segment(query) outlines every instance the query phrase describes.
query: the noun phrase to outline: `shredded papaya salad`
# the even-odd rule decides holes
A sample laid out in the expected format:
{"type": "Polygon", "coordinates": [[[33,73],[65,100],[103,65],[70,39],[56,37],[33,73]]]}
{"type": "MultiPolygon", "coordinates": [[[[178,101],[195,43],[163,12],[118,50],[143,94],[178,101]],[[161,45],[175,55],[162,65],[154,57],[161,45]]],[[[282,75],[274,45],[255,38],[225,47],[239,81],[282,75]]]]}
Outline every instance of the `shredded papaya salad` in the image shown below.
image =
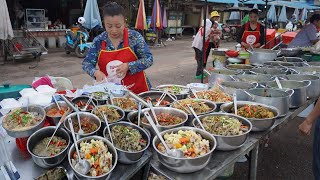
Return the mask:
{"type": "MultiPolygon", "coordinates": [[[[176,133],[167,133],[164,135],[164,139],[170,149],[175,149],[182,150],[185,158],[193,158],[207,154],[210,150],[209,140],[203,139],[201,135],[192,130],[180,130],[176,133]]],[[[162,143],[157,144],[157,148],[160,152],[165,153],[165,148],[162,143]]]]}
{"type": "MultiPolygon", "coordinates": [[[[102,140],[97,140],[93,139],[89,142],[84,141],[80,143],[80,150],[79,148],[81,158],[87,160],[90,164],[91,166],[89,171],[87,175],[90,176],[97,177],[95,176],[100,176],[109,172],[112,167],[112,154],[108,151],[108,147],[107,146],[102,140]]],[[[74,165],[75,165],[77,160],[78,160],[76,152],[75,151],[73,155],[74,165]]]]}

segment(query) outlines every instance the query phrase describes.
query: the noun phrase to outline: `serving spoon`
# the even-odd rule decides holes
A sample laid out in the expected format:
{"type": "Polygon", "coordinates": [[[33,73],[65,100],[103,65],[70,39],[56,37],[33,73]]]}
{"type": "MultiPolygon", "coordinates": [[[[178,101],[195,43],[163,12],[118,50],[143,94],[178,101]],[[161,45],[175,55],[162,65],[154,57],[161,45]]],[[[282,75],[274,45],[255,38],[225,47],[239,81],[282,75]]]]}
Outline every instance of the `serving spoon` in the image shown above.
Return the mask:
{"type": "Polygon", "coordinates": [[[161,142],[164,146],[166,150],[166,153],[170,156],[176,158],[182,158],[184,157],[183,152],[183,151],[176,149],[171,150],[167,145],[157,128],[149,113],[147,112],[144,113],[144,114],[147,119],[154,130],[156,134],[160,140],[161,142]]]}
{"type": "Polygon", "coordinates": [[[76,151],[78,159],[78,161],[74,167],[75,167],[75,170],[81,174],[86,175],[89,171],[91,166],[89,162],[87,160],[81,159],[80,153],[78,147],[77,141],[73,127],[73,124],[71,118],[69,118],[68,121],[71,132],[73,138],[76,151]]]}
{"type": "Polygon", "coordinates": [[[235,115],[238,115],[237,102],[237,97],[235,92],[233,95],[233,102],[235,111],[235,115]]]}
{"type": "Polygon", "coordinates": [[[57,103],[57,98],[56,100],[55,95],[51,96],[53,97],[54,101],[57,106],[59,110],[60,112],[61,110],[61,108],[58,102],[57,103]]]}
{"type": "Polygon", "coordinates": [[[194,110],[191,106],[192,105],[188,104],[187,105],[190,110],[192,114],[198,122],[202,129],[206,131],[201,121],[197,115],[194,110]]]}
{"type": "Polygon", "coordinates": [[[104,112],[102,112],[104,120],[105,120],[106,125],[109,135],[111,143],[114,145],[111,132],[110,127],[108,122],[107,117],[104,112]]]}
{"type": "Polygon", "coordinates": [[[142,105],[140,101],[138,104],[138,125],[140,128],[141,118],[141,111],[142,105]]]}
{"type": "Polygon", "coordinates": [[[156,113],[155,112],[154,108],[151,101],[149,99],[147,102],[149,105],[150,111],[151,109],[152,115],[153,115],[157,125],[159,125],[159,124],[156,113]]]}

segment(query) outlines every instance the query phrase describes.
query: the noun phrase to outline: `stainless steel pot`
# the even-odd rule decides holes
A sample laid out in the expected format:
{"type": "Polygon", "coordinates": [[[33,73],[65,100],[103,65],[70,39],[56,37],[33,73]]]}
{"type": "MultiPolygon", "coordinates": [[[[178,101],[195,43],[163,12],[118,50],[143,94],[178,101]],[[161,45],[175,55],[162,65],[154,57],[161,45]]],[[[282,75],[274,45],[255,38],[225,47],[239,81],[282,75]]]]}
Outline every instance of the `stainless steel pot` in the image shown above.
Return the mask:
{"type": "MultiPolygon", "coordinates": [[[[290,99],[290,108],[297,108],[301,106],[307,102],[307,88],[310,86],[311,82],[309,81],[301,81],[285,80],[281,80],[280,82],[282,86],[283,89],[293,89],[294,91],[294,92],[290,99]]],[[[268,82],[266,85],[273,88],[278,88],[278,86],[276,82],[275,81],[273,82],[268,82]]]]}
{"type": "MultiPolygon", "coordinates": [[[[60,119],[62,116],[63,115],[59,116],[49,116],[46,112],[46,116],[47,120],[51,121],[54,125],[57,125],[60,120],[60,119]]],[[[51,109],[53,108],[57,108],[57,107],[56,103],[52,103],[50,104],[43,109],[47,112],[51,109]]],[[[67,104],[67,103],[60,101],[58,103],[60,107],[70,107],[67,104]]],[[[70,108],[72,111],[71,107],[70,108]]]]}
{"type": "MultiPolygon", "coordinates": [[[[254,132],[264,131],[272,127],[275,121],[275,119],[279,117],[279,112],[277,108],[272,106],[270,106],[263,104],[255,102],[245,101],[241,101],[237,102],[237,107],[240,108],[246,105],[262,106],[263,107],[272,112],[273,112],[274,116],[273,118],[258,119],[256,118],[247,118],[252,124],[253,127],[252,130],[254,132]]],[[[232,113],[231,109],[235,106],[234,105],[233,103],[225,103],[227,104],[223,104],[221,107],[222,112],[228,113],[232,113]]]]}
{"type": "MultiPolygon", "coordinates": [[[[174,94],[178,100],[187,98],[188,94],[189,96],[190,91],[188,87],[186,86],[171,84],[164,84],[166,85],[161,85],[156,87],[157,89],[158,90],[163,91],[163,89],[174,86],[176,87],[180,87],[180,88],[184,89],[183,92],[182,92],[178,94],[174,94]]],[[[169,91],[169,93],[173,94],[173,93],[169,91]]]]}
{"type": "MultiPolygon", "coordinates": [[[[211,114],[203,115],[198,118],[202,121],[203,118],[210,116],[227,116],[231,118],[235,118],[239,120],[242,124],[248,126],[248,131],[244,133],[239,135],[229,136],[218,135],[212,134],[216,139],[217,141],[217,145],[216,149],[218,150],[225,151],[229,151],[241,148],[244,144],[249,136],[250,131],[251,131],[253,126],[251,122],[248,120],[244,118],[233,114],[225,113],[213,113],[211,114]]],[[[197,120],[196,122],[195,118],[192,122],[193,126],[199,128],[199,125],[197,120]]]]}
{"type": "Polygon", "coordinates": [[[237,97],[237,100],[242,101],[248,100],[249,98],[249,97],[245,91],[246,90],[253,89],[251,88],[255,88],[259,85],[256,83],[241,82],[233,81],[225,81],[220,84],[220,88],[222,88],[224,92],[228,94],[232,94],[236,93],[237,97]]]}
{"type": "Polygon", "coordinates": [[[291,68],[289,67],[294,67],[296,66],[292,63],[279,61],[269,61],[267,62],[266,63],[265,61],[264,66],[271,67],[286,67],[291,68]]]}
{"type": "MultiPolygon", "coordinates": [[[[72,99],[72,103],[75,105],[80,101],[81,101],[86,104],[90,98],[89,96],[78,96],[80,97],[75,97],[77,98],[72,99]]],[[[93,101],[89,104],[93,106],[93,102],[96,106],[98,103],[98,101],[94,99],[91,100],[93,101]]],[[[90,112],[93,110],[91,109],[86,108],[88,109],[84,112],[90,112]]],[[[78,107],[80,111],[81,108],[82,107],[78,107]]]]}
{"type": "Polygon", "coordinates": [[[65,140],[66,140],[67,144],[67,147],[57,155],[50,157],[42,157],[37,155],[33,153],[33,150],[38,143],[42,140],[47,137],[51,137],[54,131],[55,131],[55,127],[53,126],[50,126],[40,129],[34,133],[28,138],[27,145],[27,149],[28,151],[31,155],[34,162],[39,166],[43,168],[51,168],[56,166],[62,162],[67,155],[68,149],[71,143],[70,137],[67,131],[62,128],[58,129],[55,135],[56,136],[60,137],[65,140]]]}
{"type": "MultiPolygon", "coordinates": [[[[155,99],[160,98],[163,93],[164,92],[158,91],[145,91],[147,92],[140,93],[139,96],[143,99],[145,99],[149,97],[154,100],[157,100],[155,99]]],[[[172,100],[169,96],[165,96],[164,100],[170,102],[170,105],[173,101],[174,103],[173,98],[172,100]]],[[[173,94],[169,94],[173,97],[177,100],[177,97],[173,94]]],[[[170,106],[169,104],[168,106],[170,106]]]]}
{"type": "Polygon", "coordinates": [[[212,55],[221,56],[225,56],[227,50],[228,52],[228,49],[224,48],[212,48],[212,55]]]}
{"type": "Polygon", "coordinates": [[[319,96],[320,94],[320,78],[319,76],[311,75],[295,74],[291,74],[293,75],[288,75],[285,77],[289,80],[303,81],[307,80],[311,82],[310,86],[308,87],[307,88],[307,94],[308,98],[315,98],[319,96]]]}
{"type": "Polygon", "coordinates": [[[302,53],[302,49],[300,48],[281,48],[279,55],[282,56],[290,57],[295,56],[296,56],[302,53]]]}
{"type": "Polygon", "coordinates": [[[211,160],[212,152],[216,149],[217,143],[217,142],[214,136],[207,132],[203,130],[197,128],[191,127],[180,127],[172,129],[161,132],[161,136],[164,136],[165,134],[176,133],[181,130],[190,130],[194,131],[198,134],[203,138],[209,141],[209,144],[210,148],[206,154],[193,158],[177,158],[170,156],[165,153],[160,152],[157,148],[157,146],[160,142],[159,138],[156,136],[153,140],[153,147],[158,156],[160,163],[172,171],[179,173],[190,173],[198,171],[206,167],[210,160],[211,160]]]}
{"type": "Polygon", "coordinates": [[[271,75],[258,75],[247,74],[243,75],[238,75],[233,77],[239,81],[251,83],[265,84],[266,82],[273,81],[273,76],[271,75]]]}
{"type": "Polygon", "coordinates": [[[246,91],[251,98],[252,101],[267,105],[276,107],[279,111],[279,116],[281,117],[286,116],[289,111],[290,103],[290,99],[291,95],[295,92],[292,90],[287,90],[287,93],[285,90],[281,90],[269,88],[258,88],[254,89],[251,89],[246,91]]]}
{"type": "Polygon", "coordinates": [[[239,72],[231,70],[223,69],[216,69],[210,72],[211,73],[209,83],[209,87],[211,87],[215,85],[217,83],[219,84],[224,81],[234,81],[234,78],[232,76],[239,74],[239,72]]]}
{"type": "Polygon", "coordinates": [[[283,56],[285,57],[279,57],[274,61],[278,61],[291,63],[298,67],[307,66],[308,66],[308,63],[305,62],[304,59],[297,57],[283,56]]]}
{"type": "MultiPolygon", "coordinates": [[[[139,151],[135,152],[131,152],[123,150],[119,148],[117,148],[114,144],[116,151],[117,149],[118,156],[118,160],[120,163],[127,164],[131,164],[135,163],[140,160],[140,159],[143,155],[145,151],[146,150],[147,150],[150,144],[150,138],[147,132],[142,128],[137,126],[137,125],[127,122],[118,122],[110,125],[110,129],[112,132],[112,127],[119,125],[120,126],[126,126],[135,129],[137,129],[140,133],[143,139],[147,141],[147,143],[146,147],[139,151]]],[[[109,135],[108,132],[107,127],[106,127],[103,132],[103,136],[107,139],[109,139],[109,135]]],[[[115,141],[114,138],[113,141],[115,141]]]]}
{"type": "Polygon", "coordinates": [[[299,74],[314,75],[319,76],[320,78],[320,66],[311,66],[307,67],[298,67],[292,68],[292,70],[299,73],[299,74]]]}
{"type": "Polygon", "coordinates": [[[275,60],[277,57],[278,51],[268,49],[264,49],[256,48],[258,49],[249,50],[247,51],[251,54],[250,57],[250,63],[254,65],[262,65],[266,62],[275,60]]]}
{"type": "Polygon", "coordinates": [[[241,73],[244,72],[249,72],[252,68],[253,70],[254,66],[245,64],[230,64],[226,66],[227,69],[237,71],[241,73]]]}
{"type": "Polygon", "coordinates": [[[269,68],[261,67],[263,68],[258,68],[252,69],[251,68],[250,73],[257,75],[270,75],[274,76],[279,75],[286,75],[288,73],[288,69],[280,68],[269,68]]]}

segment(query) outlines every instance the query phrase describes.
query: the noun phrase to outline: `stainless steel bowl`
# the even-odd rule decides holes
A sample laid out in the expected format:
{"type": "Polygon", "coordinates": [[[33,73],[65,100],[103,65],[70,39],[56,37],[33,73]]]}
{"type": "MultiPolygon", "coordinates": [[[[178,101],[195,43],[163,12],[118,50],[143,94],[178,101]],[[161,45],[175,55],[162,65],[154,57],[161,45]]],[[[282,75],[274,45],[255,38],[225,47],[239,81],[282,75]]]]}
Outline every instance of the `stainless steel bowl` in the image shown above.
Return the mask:
{"type": "Polygon", "coordinates": [[[243,72],[249,72],[252,68],[253,70],[254,66],[245,64],[230,64],[226,66],[227,69],[232,70],[243,72]]]}
{"type": "MultiPolygon", "coordinates": [[[[211,108],[211,110],[207,112],[199,114],[197,114],[198,116],[211,113],[215,111],[218,107],[219,106],[218,103],[215,103],[211,101],[203,99],[193,99],[191,100],[201,101],[203,102],[211,108]]],[[[191,114],[186,114],[188,115],[188,119],[186,123],[184,124],[187,125],[192,125],[192,121],[195,117],[190,113],[191,114]]],[[[170,106],[172,107],[177,103],[174,103],[170,106]]],[[[179,100],[179,102],[183,101],[184,100],[179,100]]],[[[221,104],[223,104],[222,102],[221,104]]],[[[186,109],[188,109],[187,107],[186,109]]],[[[187,113],[186,111],[185,113],[187,113]]]]}
{"type": "Polygon", "coordinates": [[[178,100],[187,98],[187,96],[188,96],[190,92],[189,93],[189,88],[185,86],[172,84],[164,84],[166,85],[162,85],[155,87],[158,89],[162,91],[164,88],[175,86],[178,87],[185,89],[184,91],[186,91],[179,94],[174,94],[178,100]]]}
{"type": "Polygon", "coordinates": [[[176,133],[180,130],[191,130],[201,135],[202,138],[208,140],[209,142],[210,147],[210,151],[204,155],[193,158],[175,158],[168,155],[159,151],[156,146],[161,142],[157,136],[153,139],[153,147],[155,150],[158,156],[160,162],[166,167],[172,171],[180,173],[190,173],[198,171],[206,167],[210,160],[211,160],[212,152],[216,149],[217,143],[217,142],[214,136],[207,132],[203,130],[197,128],[191,127],[180,127],[172,129],[171,129],[164,131],[160,133],[162,137],[166,134],[172,133],[176,133]]]}
{"type": "MultiPolygon", "coordinates": [[[[77,97],[71,100],[73,104],[75,104],[80,101],[83,101],[84,103],[88,103],[86,102],[91,98],[88,96],[81,96],[77,97]]],[[[93,103],[92,103],[91,101],[90,105],[94,105],[92,104],[94,103],[96,106],[98,104],[97,100],[93,99],[92,99],[93,103]]],[[[89,109],[84,112],[91,112],[92,110],[93,109],[89,109]]]]}
{"type": "Polygon", "coordinates": [[[298,67],[306,66],[308,65],[305,61],[304,59],[297,57],[279,57],[275,60],[277,61],[288,62],[293,64],[298,67]]]}
{"type": "MultiPolygon", "coordinates": [[[[258,105],[263,107],[274,113],[275,117],[271,118],[260,119],[252,118],[247,118],[252,124],[253,125],[252,130],[254,132],[264,131],[272,127],[275,122],[276,118],[280,117],[279,116],[279,111],[276,107],[270,106],[263,104],[254,102],[246,101],[238,101],[237,103],[238,109],[243,106],[248,105],[258,105]]],[[[221,108],[222,112],[229,113],[231,113],[231,108],[234,106],[233,103],[227,103],[221,106],[221,108]]]]}
{"type": "Polygon", "coordinates": [[[80,143],[84,141],[89,141],[93,139],[96,140],[100,140],[104,142],[107,146],[108,147],[108,151],[112,154],[112,167],[111,167],[109,172],[100,176],[95,177],[81,174],[74,169],[76,168],[73,167],[71,159],[75,151],[75,148],[74,143],[71,147],[68,153],[68,161],[77,179],[82,180],[104,180],[109,179],[110,175],[116,166],[117,165],[118,155],[116,150],[112,144],[111,143],[111,142],[102,137],[96,136],[90,136],[92,137],[87,137],[77,140],[78,146],[80,149],[80,143]]]}
{"type": "MultiPolygon", "coordinates": [[[[90,133],[85,134],[85,132],[83,135],[79,135],[78,132],[75,132],[76,135],[80,137],[79,138],[91,136],[96,134],[100,128],[101,126],[101,122],[99,118],[95,115],[87,112],[79,112],[80,120],[81,122],[81,118],[89,118],[91,122],[95,123],[98,127],[96,130],[90,133]]],[[[77,113],[70,113],[66,118],[66,119],[71,118],[73,122],[78,122],[77,117],[77,113]]],[[[64,126],[69,133],[71,134],[68,121],[64,121],[64,126]]]]}
{"type": "MultiPolygon", "coordinates": [[[[9,130],[5,125],[5,121],[6,123],[8,116],[9,118],[10,113],[6,115],[3,119],[2,125],[3,127],[6,131],[8,135],[15,138],[19,138],[28,137],[38,130],[43,127],[45,120],[46,115],[45,111],[42,107],[38,106],[31,105],[28,107],[28,111],[30,112],[34,112],[38,114],[37,116],[40,120],[38,124],[29,128],[25,130],[19,131],[9,130]]],[[[20,108],[24,111],[27,111],[27,107],[22,107],[20,108]]]]}
{"type": "Polygon", "coordinates": [[[256,75],[247,74],[243,75],[238,75],[233,77],[239,81],[247,82],[252,83],[254,83],[265,84],[266,82],[273,81],[272,76],[273,75],[256,75]]]}
{"type": "MultiPolygon", "coordinates": [[[[117,122],[119,123],[114,123],[110,125],[110,129],[112,132],[112,127],[119,125],[123,126],[127,126],[138,130],[141,134],[143,139],[147,141],[147,144],[145,148],[139,151],[135,152],[131,152],[120,149],[115,146],[116,151],[117,149],[118,156],[118,160],[120,163],[127,164],[131,164],[135,163],[140,160],[144,153],[148,148],[150,144],[150,138],[147,132],[142,128],[137,126],[137,125],[127,122],[117,122]]],[[[107,127],[106,127],[103,132],[104,137],[109,140],[109,136],[108,132],[107,127]]],[[[115,141],[114,138],[113,141],[115,141]]]]}
{"type": "MultiPolygon", "coordinates": [[[[126,109],[122,109],[119,105],[118,107],[120,108],[125,112],[125,116],[126,115],[131,112],[136,110],[138,109],[132,110],[126,109]]],[[[112,98],[114,105],[117,106],[115,102],[114,103],[114,99],[119,99],[126,98],[128,97],[116,97],[112,98]]],[[[136,107],[138,107],[138,103],[135,99],[131,98],[128,99],[132,100],[136,105],[136,107]]]]}
{"type": "MultiPolygon", "coordinates": [[[[227,116],[231,118],[235,118],[239,120],[243,125],[245,125],[249,127],[248,131],[240,135],[228,136],[219,135],[211,134],[216,138],[217,142],[217,146],[216,149],[218,150],[225,151],[229,151],[237,149],[242,147],[246,141],[249,136],[249,133],[252,129],[252,124],[250,121],[243,117],[232,114],[226,113],[210,113],[212,114],[208,114],[200,116],[199,119],[202,121],[203,118],[210,116],[227,116]]],[[[194,127],[195,127],[199,128],[199,124],[197,120],[195,118],[192,123],[194,127]]]]}
{"type": "MultiPolygon", "coordinates": [[[[146,92],[140,93],[139,96],[143,99],[147,99],[145,98],[150,97],[151,99],[155,99],[160,98],[163,93],[164,92],[158,91],[148,91],[146,92]]],[[[169,102],[171,103],[167,106],[169,106],[174,102],[170,97],[166,95],[164,99],[164,100],[169,102]]],[[[177,97],[173,94],[169,94],[173,97],[177,100],[177,97]]]]}
{"type": "MultiPolygon", "coordinates": [[[[163,113],[170,114],[170,115],[178,117],[182,119],[182,122],[178,124],[174,125],[166,126],[157,125],[157,127],[160,132],[166,130],[171,129],[177,127],[184,126],[188,119],[188,115],[183,111],[175,108],[169,107],[154,107],[154,110],[156,114],[157,115],[161,113],[163,113]]],[[[141,126],[147,129],[151,132],[151,136],[152,138],[157,135],[151,126],[152,125],[142,122],[142,117],[141,120],[141,126]]],[[[151,114],[151,112],[150,108],[145,108],[147,109],[143,109],[141,114],[142,116],[143,117],[145,112],[149,112],[151,114]]],[[[155,118],[151,115],[151,116],[153,120],[155,118]]]]}
{"type": "Polygon", "coordinates": [[[250,73],[254,74],[263,75],[271,75],[273,76],[278,75],[287,75],[288,71],[288,69],[280,68],[267,68],[261,67],[263,68],[258,68],[252,69],[251,68],[250,73]]]}
{"type": "Polygon", "coordinates": [[[246,100],[248,100],[250,98],[245,92],[245,90],[249,90],[250,89],[255,88],[259,85],[257,84],[259,83],[238,82],[240,81],[225,81],[220,84],[220,88],[226,93],[228,94],[232,94],[236,93],[237,96],[237,100],[241,101],[246,100]]]}
{"type": "Polygon", "coordinates": [[[51,157],[43,157],[33,154],[33,150],[38,143],[43,139],[47,137],[51,137],[54,131],[55,131],[55,127],[53,126],[48,126],[37,131],[30,136],[27,142],[27,149],[28,151],[31,155],[34,162],[34,163],[43,168],[51,168],[56,166],[62,162],[67,155],[68,149],[71,143],[70,137],[67,131],[62,128],[58,129],[55,135],[56,136],[60,137],[66,140],[68,145],[67,146],[63,151],[56,155],[51,157]]]}
{"type": "Polygon", "coordinates": [[[282,66],[287,67],[294,67],[296,66],[292,63],[279,61],[267,61],[269,62],[265,62],[264,65],[268,67],[284,67],[282,66]]]}
{"type": "MultiPolygon", "coordinates": [[[[52,103],[50,104],[44,108],[44,109],[46,113],[46,116],[47,120],[51,121],[54,125],[57,125],[59,122],[62,116],[63,115],[59,116],[49,116],[47,113],[50,109],[54,108],[58,108],[57,107],[56,103],[52,103]]],[[[70,107],[67,104],[67,103],[60,101],[58,103],[60,107],[70,107]]]]}

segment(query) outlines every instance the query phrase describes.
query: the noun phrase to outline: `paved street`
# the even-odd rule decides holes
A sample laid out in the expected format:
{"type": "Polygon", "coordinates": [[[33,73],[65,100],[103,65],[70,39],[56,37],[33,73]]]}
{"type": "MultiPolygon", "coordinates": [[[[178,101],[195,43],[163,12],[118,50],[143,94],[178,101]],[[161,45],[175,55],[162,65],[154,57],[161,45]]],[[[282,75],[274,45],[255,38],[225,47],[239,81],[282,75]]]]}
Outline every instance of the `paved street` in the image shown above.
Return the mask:
{"type": "MultiPolygon", "coordinates": [[[[277,133],[271,136],[268,148],[261,146],[259,155],[258,180],[309,180],[313,179],[312,172],[312,137],[302,137],[297,131],[297,126],[304,119],[296,118],[287,126],[277,133]]],[[[92,79],[82,71],[81,64],[82,60],[72,55],[67,55],[62,52],[50,53],[48,55],[41,57],[38,67],[29,70],[29,66],[33,66],[36,62],[23,60],[19,61],[15,64],[10,63],[0,67],[0,83],[9,82],[13,84],[22,83],[30,84],[35,76],[42,76],[47,75],[68,77],[73,82],[75,87],[79,88],[86,84],[92,84],[92,79]]],[[[154,65],[147,70],[147,74],[151,81],[153,86],[167,83],[184,84],[195,82],[194,78],[196,67],[196,63],[194,59],[194,53],[191,47],[191,38],[185,38],[172,42],[168,42],[168,47],[156,48],[151,48],[154,55],[154,65]]],[[[234,175],[231,179],[238,180],[247,179],[247,171],[248,163],[237,163],[235,170],[234,175]]],[[[235,43],[226,43],[221,46],[233,48],[235,43]]]]}

